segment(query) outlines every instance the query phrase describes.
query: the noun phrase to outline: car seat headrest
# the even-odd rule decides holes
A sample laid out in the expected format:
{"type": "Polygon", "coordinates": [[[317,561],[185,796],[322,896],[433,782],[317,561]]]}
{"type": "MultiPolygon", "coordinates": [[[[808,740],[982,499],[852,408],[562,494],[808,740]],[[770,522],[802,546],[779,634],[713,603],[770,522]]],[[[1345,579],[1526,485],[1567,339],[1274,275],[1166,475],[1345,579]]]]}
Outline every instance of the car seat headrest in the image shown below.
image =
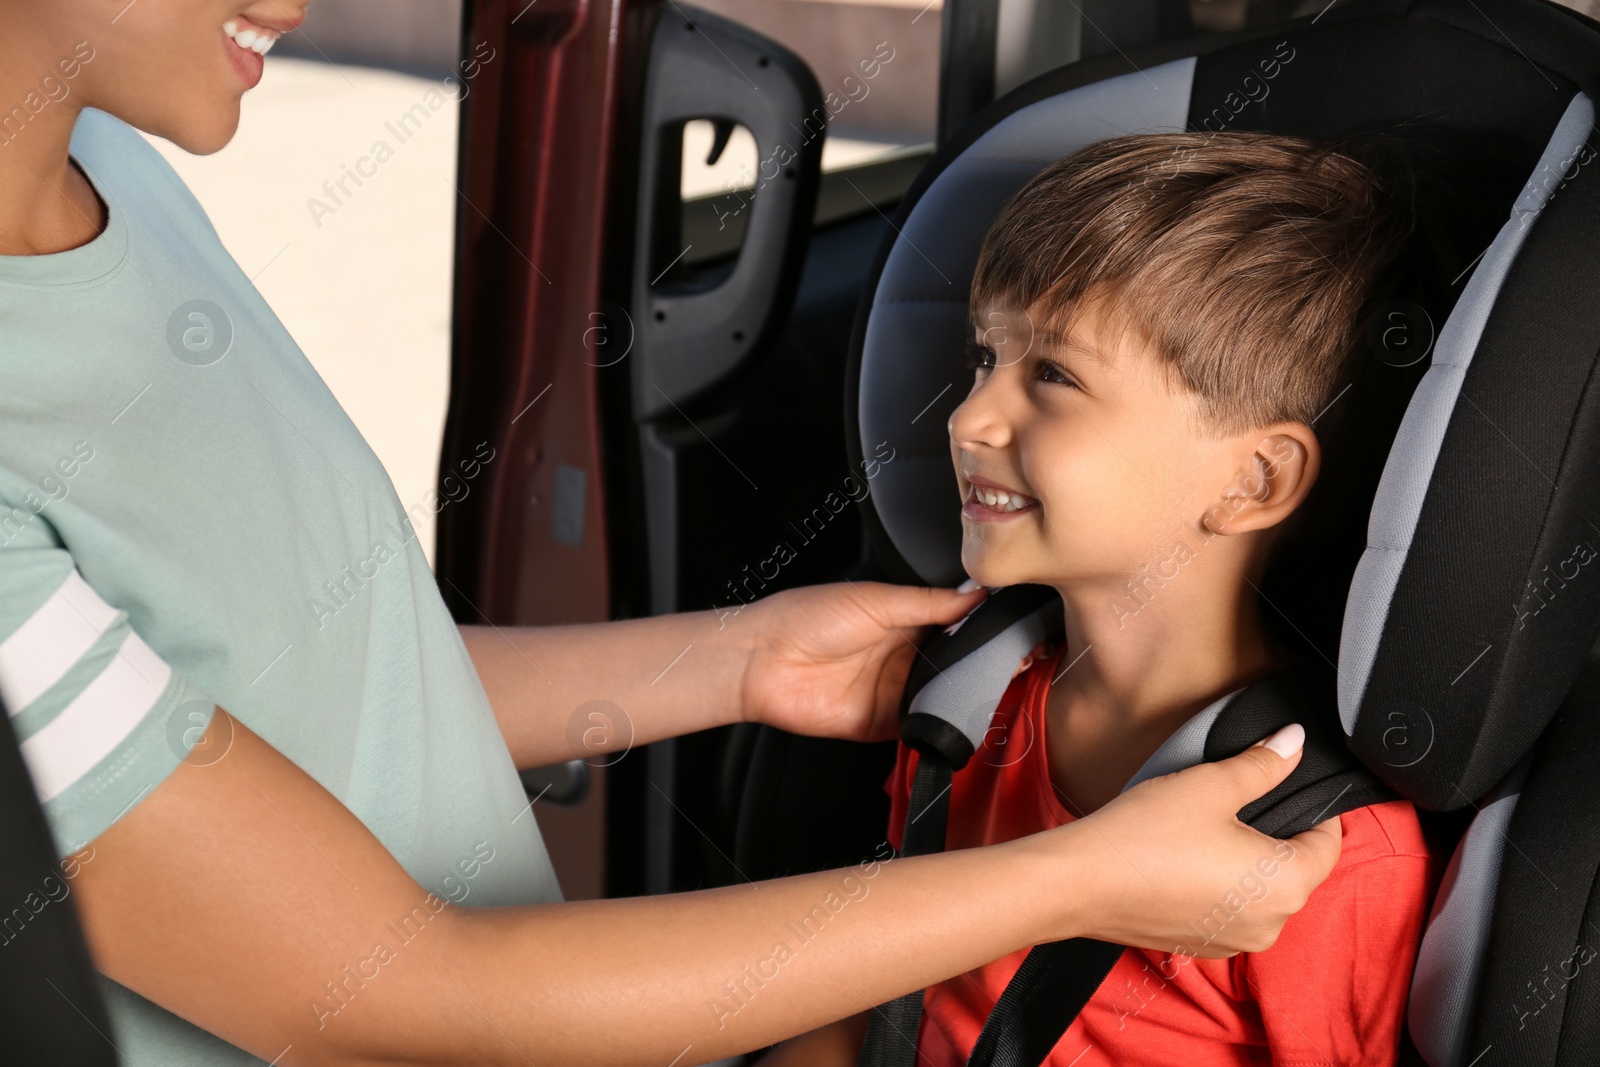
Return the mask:
{"type": "Polygon", "coordinates": [[[1535,170],[1438,337],[1431,364],[1406,410],[1371,507],[1367,549],[1356,568],[1345,613],[1339,661],[1340,716],[1354,748],[1386,779],[1428,807],[1450,809],[1483,794],[1528,751],[1578,674],[1600,624],[1600,528],[1594,486],[1600,483],[1600,400],[1594,389],[1600,326],[1590,291],[1600,272],[1600,177],[1583,164],[1595,158],[1593,101],[1582,92],[1572,99],[1535,170]]]}
{"type": "Polygon", "coordinates": [[[1364,554],[1355,535],[1345,570],[1288,576],[1292,581],[1352,582],[1340,634],[1338,617],[1296,627],[1316,636],[1316,652],[1338,665],[1339,713],[1352,747],[1389,785],[1427,807],[1451,809],[1483,794],[1527,751],[1573,680],[1600,624],[1600,513],[1585,500],[1600,479],[1600,403],[1590,385],[1600,344],[1600,306],[1588,294],[1600,271],[1600,178],[1589,165],[1599,42],[1591,27],[1533,0],[1505,0],[1477,5],[1361,0],[1309,17],[1213,41],[1186,41],[1070,65],[1027,83],[991,105],[939,150],[904,198],[880,249],[856,320],[846,381],[850,460],[886,440],[898,455],[865,502],[868,531],[887,572],[902,580],[954,585],[962,579],[960,518],[946,422],[971,385],[964,358],[971,276],[984,234],[1008,197],[1042,168],[1088,144],[1127,133],[1255,128],[1326,139],[1384,130],[1408,142],[1451,145],[1462,184],[1478,183],[1492,208],[1466,220],[1473,233],[1499,234],[1464,275],[1438,284],[1454,294],[1429,365],[1408,404],[1373,498],[1352,502],[1358,516],[1371,508],[1364,554]]]}

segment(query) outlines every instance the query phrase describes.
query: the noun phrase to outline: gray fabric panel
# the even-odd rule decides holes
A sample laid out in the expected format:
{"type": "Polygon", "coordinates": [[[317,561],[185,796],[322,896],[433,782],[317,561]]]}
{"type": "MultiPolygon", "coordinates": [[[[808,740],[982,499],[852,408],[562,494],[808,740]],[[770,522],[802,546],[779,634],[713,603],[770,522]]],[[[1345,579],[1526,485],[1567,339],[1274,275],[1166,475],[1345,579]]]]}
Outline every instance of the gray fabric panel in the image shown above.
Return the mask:
{"type": "MultiPolygon", "coordinates": [[[[1045,145],[1036,146],[1036,159],[1004,160],[974,157],[975,145],[940,173],[915,206],[890,253],[874,294],[874,313],[883,305],[906,301],[959,301],[964,305],[983,236],[1010,195],[1045,166],[1078,147],[1070,142],[1062,152],[1053,152],[1045,145]]],[[[1050,100],[1032,106],[1049,107],[1050,100]]],[[[1062,130],[1057,138],[1066,138],[1068,131],[1062,130]]],[[[1002,132],[1003,123],[990,132],[1002,132]]]]}
{"type": "Polygon", "coordinates": [[[1408,1027],[1414,1043],[1429,1067],[1463,1067],[1469,1061],[1466,1043],[1494,907],[1495,893],[1510,822],[1532,758],[1526,756],[1483,803],[1451,858],[1443,876],[1419,950],[1408,1006],[1408,1027]]]}
{"type": "Polygon", "coordinates": [[[997,123],[940,173],[913,208],[889,254],[875,291],[863,342],[857,415],[862,443],[890,442],[897,457],[874,478],[874,508],[894,545],[924,580],[937,585],[960,582],[960,529],[947,429],[948,416],[970,391],[971,373],[963,363],[971,277],[983,236],[1008,197],[1040,169],[1088,144],[1126,133],[1184,130],[1195,59],[1191,57],[1081,87],[1027,106],[997,123]],[[900,457],[942,464],[942,488],[929,492],[927,466],[901,461],[900,457]]]}
{"type": "Polygon", "coordinates": [[[1437,340],[1430,368],[1420,381],[1402,421],[1376,492],[1369,522],[1368,546],[1355,570],[1343,620],[1338,675],[1338,700],[1342,724],[1347,735],[1352,733],[1393,596],[1413,537],[1442,442],[1464,379],[1503,281],[1532,223],[1587,138],[1594,120],[1594,108],[1589,96],[1579,92],[1569,104],[1539,162],[1502,229],[1484,255],[1437,340]]]}
{"type": "MultiPolygon", "coordinates": [[[[894,448],[894,461],[880,467],[872,483],[872,506],[901,555],[927,584],[946,586],[958,584],[966,577],[960,561],[962,534],[959,497],[946,426],[951,412],[967,395],[971,383],[955,377],[961,369],[959,354],[950,373],[913,375],[907,369],[892,389],[885,382],[870,393],[864,377],[860,397],[863,455],[870,455],[877,442],[886,441],[894,448]]],[[[968,309],[964,300],[959,304],[923,305],[893,305],[875,312],[868,328],[866,344],[908,366],[916,348],[928,348],[928,338],[942,336],[963,337],[968,309]]]]}
{"type": "Polygon", "coordinates": [[[913,697],[909,712],[935,715],[959,729],[972,743],[974,749],[981,747],[995,711],[1023,657],[1053,632],[1060,632],[1062,605],[1059,600],[1052,600],[1009,626],[968,655],[938,674],[913,697]]]}
{"type": "Polygon", "coordinates": [[[1204,746],[1210,730],[1216,719],[1231,700],[1245,690],[1241,687],[1214,702],[1195,714],[1174,732],[1147,760],[1123,788],[1123,792],[1146,780],[1191,767],[1203,762],[1204,746]]]}

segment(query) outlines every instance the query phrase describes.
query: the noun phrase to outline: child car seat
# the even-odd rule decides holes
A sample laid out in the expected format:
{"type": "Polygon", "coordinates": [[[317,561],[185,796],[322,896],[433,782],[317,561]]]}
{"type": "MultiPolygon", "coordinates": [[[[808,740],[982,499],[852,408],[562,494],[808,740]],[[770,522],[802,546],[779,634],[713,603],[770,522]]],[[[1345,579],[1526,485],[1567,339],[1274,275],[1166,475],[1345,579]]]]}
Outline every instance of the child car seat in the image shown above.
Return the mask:
{"type": "MultiPolygon", "coordinates": [[[[1599,531],[1590,501],[1600,472],[1600,423],[1594,379],[1600,344],[1600,305],[1587,289],[1600,274],[1600,178],[1594,175],[1594,100],[1600,87],[1600,24],[1542,0],[1355,0],[1288,23],[1095,58],[1047,73],[995,101],[939,150],[903,199],[873,267],[853,331],[846,409],[851,462],[864,458],[864,443],[890,442],[897,458],[876,476],[864,518],[881,564],[897,580],[946,585],[960,582],[960,526],[945,424],[970,379],[963,363],[969,283],[982,237],[1008,196],[1049,163],[1090,143],[1126,133],[1252,129],[1330,139],[1386,130],[1434,175],[1414,286],[1403,317],[1425,342],[1392,444],[1382,425],[1370,440],[1385,459],[1370,497],[1353,477],[1341,510],[1367,528],[1347,556],[1331,532],[1327,559],[1282,565],[1267,599],[1303,639],[1309,661],[1338,665],[1321,680],[1307,667],[1224,698],[1166,743],[1141,773],[1161,773],[1253,743],[1277,721],[1331,722],[1333,697],[1342,731],[1311,730],[1306,756],[1321,768],[1264,800],[1321,799],[1316,775],[1379,795],[1371,777],[1341,761],[1340,743],[1384,784],[1430,811],[1477,810],[1446,871],[1419,955],[1409,1010],[1407,1055],[1437,1067],[1600,1062],[1600,967],[1585,967],[1600,947],[1600,821],[1573,822],[1600,809],[1585,761],[1596,743],[1585,719],[1600,698],[1594,667],[1576,686],[1600,627],[1599,531]],[[1249,728],[1208,736],[1237,704],[1249,728]]],[[[1017,661],[1049,627],[1050,604],[1019,588],[996,593],[958,630],[929,644],[944,662],[908,681],[904,739],[920,749],[918,789],[975,748],[1017,661]]],[[[1032,952],[979,1039],[971,1063],[1039,1064],[1114,959],[1115,947],[1071,957],[1080,981],[1032,952]]],[[[876,1013],[862,1063],[887,1063],[913,1049],[920,993],[876,1013]]],[[[1323,810],[1244,811],[1286,834],[1310,816],[1338,813],[1349,795],[1323,810]]],[[[907,825],[906,848],[943,848],[942,830],[907,825]]],[[[1360,386],[1343,400],[1381,417],[1385,409],[1360,386]]]]}

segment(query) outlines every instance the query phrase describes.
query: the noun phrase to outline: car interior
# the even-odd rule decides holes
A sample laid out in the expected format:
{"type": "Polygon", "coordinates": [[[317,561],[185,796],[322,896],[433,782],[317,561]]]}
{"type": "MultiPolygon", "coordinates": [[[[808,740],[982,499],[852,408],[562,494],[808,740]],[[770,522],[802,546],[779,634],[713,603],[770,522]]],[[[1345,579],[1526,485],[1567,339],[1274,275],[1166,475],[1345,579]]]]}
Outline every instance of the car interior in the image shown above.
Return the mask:
{"type": "MultiPolygon", "coordinates": [[[[488,39],[506,54],[462,104],[457,231],[446,457],[491,438],[506,452],[478,491],[440,515],[436,571],[457,621],[536,625],[715,609],[731,627],[742,605],[784,588],[851,579],[954,586],[965,578],[946,420],[965,394],[968,287],[984,233],[1010,194],[1052,162],[1096,140],[1153,130],[1262,130],[1325,139],[1365,137],[1404,156],[1415,183],[1418,222],[1395,294],[1368,331],[1370,355],[1345,399],[1351,432],[1301,540],[1269,570],[1260,599],[1305,663],[1206,709],[1158,751],[1135,780],[1237,752],[1282,722],[1308,722],[1307,758],[1291,779],[1240,817],[1283,838],[1381,796],[1414,800],[1445,868],[1412,977],[1401,1063],[1446,1067],[1600,1063],[1600,872],[1600,744],[1586,717],[1600,707],[1600,588],[1587,565],[1600,550],[1599,302],[1586,298],[1600,268],[1599,132],[1600,22],[1551,0],[1350,0],[1255,4],[1243,27],[1204,30],[1183,2],[950,0],[943,5],[936,142],[830,171],[820,161],[830,95],[799,55],[732,19],[679,2],[527,7],[467,0],[461,48],[488,39]],[[754,188],[686,199],[680,190],[686,123],[711,120],[714,158],[742,126],[758,145],[754,188]],[[1020,61],[996,50],[1004,4],[1007,18],[1033,20],[1035,44],[1020,61]],[[556,381],[590,398],[588,405],[540,406],[556,381]]],[[[744,723],[523,775],[568,898],[675,892],[855,864],[886,839],[895,742],[854,745],[744,723]]],[[[932,802],[977,745],[1018,658],[1059,626],[1060,601],[1046,586],[997,591],[956,631],[930,631],[902,698],[903,735],[929,767],[913,795],[932,802]]],[[[84,940],[68,899],[14,921],[49,924],[21,955],[0,953],[0,1007],[18,1062],[115,1063],[84,940]]],[[[1036,948],[988,1022],[970,1063],[1041,1064],[1122,949],[1062,942],[1036,948]]],[[[61,871],[10,732],[0,743],[0,889],[18,901],[61,871]]],[[[912,1061],[884,1032],[916,1024],[920,993],[882,1007],[862,1054],[863,1067],[912,1061]]],[[[904,839],[908,852],[942,849],[944,810],[904,839]]]]}

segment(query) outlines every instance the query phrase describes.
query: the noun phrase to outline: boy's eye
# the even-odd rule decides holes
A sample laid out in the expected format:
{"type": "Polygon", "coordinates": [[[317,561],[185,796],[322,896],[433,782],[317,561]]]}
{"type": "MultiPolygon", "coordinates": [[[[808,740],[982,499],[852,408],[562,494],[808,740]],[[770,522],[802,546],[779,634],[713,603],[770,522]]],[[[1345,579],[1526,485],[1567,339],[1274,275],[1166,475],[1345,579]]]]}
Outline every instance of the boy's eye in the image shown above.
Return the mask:
{"type": "MultiPolygon", "coordinates": [[[[965,343],[966,361],[969,368],[978,371],[993,369],[997,355],[991,347],[968,336],[965,343]]],[[[1076,381],[1054,362],[1042,359],[1037,361],[1037,365],[1041,380],[1053,384],[1059,384],[1076,390],[1081,388],[1076,381]]]]}
{"type": "Polygon", "coordinates": [[[990,347],[981,343],[969,336],[966,340],[965,348],[966,362],[969,368],[974,370],[991,368],[995,353],[990,347]]]}
{"type": "Polygon", "coordinates": [[[1080,389],[1078,383],[1069,375],[1064,372],[1059,366],[1048,360],[1039,361],[1040,372],[1042,379],[1063,385],[1073,389],[1080,389]]]}

